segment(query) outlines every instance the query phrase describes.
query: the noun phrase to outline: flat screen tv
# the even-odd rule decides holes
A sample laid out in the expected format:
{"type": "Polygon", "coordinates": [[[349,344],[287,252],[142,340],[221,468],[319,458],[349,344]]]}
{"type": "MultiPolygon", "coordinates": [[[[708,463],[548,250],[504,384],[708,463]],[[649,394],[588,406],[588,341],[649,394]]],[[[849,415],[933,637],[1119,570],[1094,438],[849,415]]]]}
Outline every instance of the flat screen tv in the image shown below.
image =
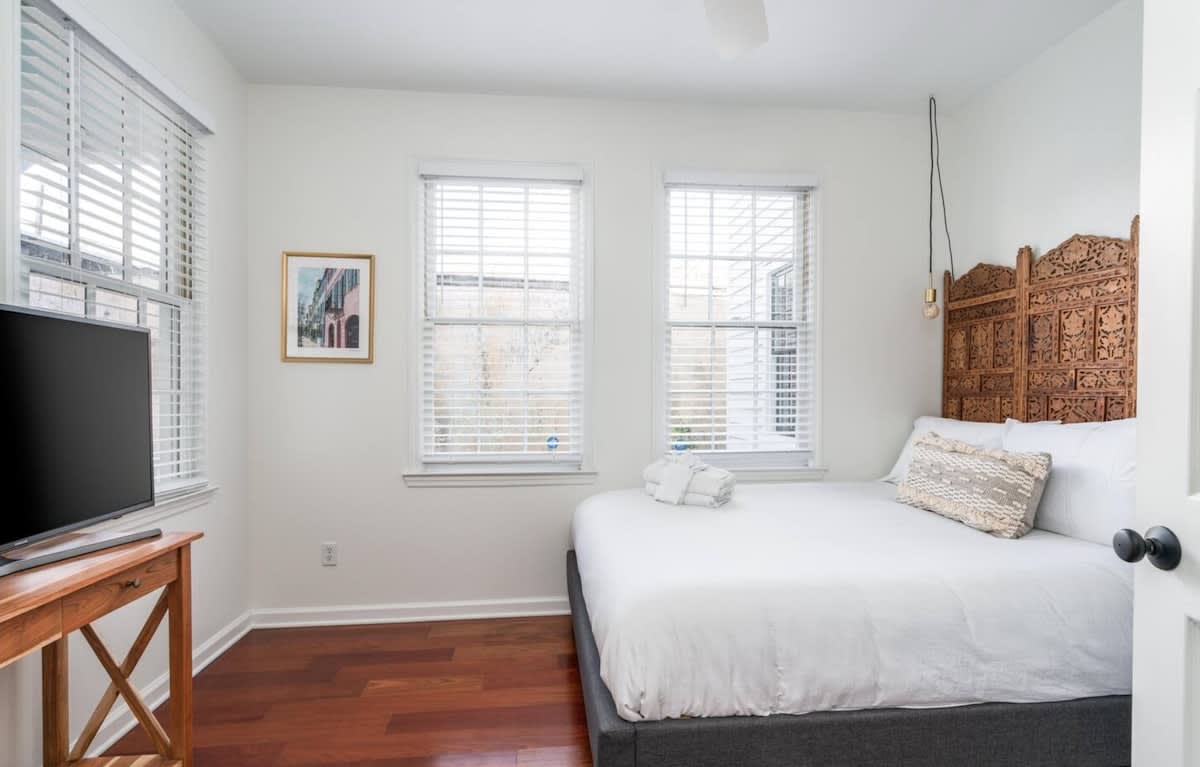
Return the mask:
{"type": "Polygon", "coordinates": [[[154,504],[150,336],[145,329],[74,318],[41,311],[0,305],[0,406],[5,412],[0,438],[4,444],[0,476],[0,576],[42,564],[157,533],[153,531],[45,554],[46,546],[29,548],[31,544],[154,504]],[[28,548],[31,556],[20,556],[20,551],[28,548]]]}

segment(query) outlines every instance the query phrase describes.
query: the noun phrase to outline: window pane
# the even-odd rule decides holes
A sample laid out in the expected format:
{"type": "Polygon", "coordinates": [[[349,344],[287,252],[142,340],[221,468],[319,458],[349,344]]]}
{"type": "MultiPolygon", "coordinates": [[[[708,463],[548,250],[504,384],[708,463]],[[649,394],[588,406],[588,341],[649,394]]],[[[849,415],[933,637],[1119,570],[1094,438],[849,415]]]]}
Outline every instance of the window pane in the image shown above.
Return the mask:
{"type": "Polygon", "coordinates": [[[799,307],[811,301],[810,285],[796,278],[809,273],[808,216],[808,190],[762,190],[735,188],[668,187],[668,198],[667,405],[668,444],[676,449],[734,452],[805,452],[811,447],[811,328],[798,324],[799,307]]]}
{"type": "Polygon", "coordinates": [[[130,324],[138,324],[138,301],[136,297],[98,288],[95,292],[95,297],[92,309],[92,316],[106,321],[130,324]]]}
{"type": "Polygon", "coordinates": [[[69,246],[69,201],[67,172],[65,163],[56,162],[38,155],[27,148],[23,148],[21,153],[22,161],[22,171],[20,179],[20,201],[21,235],[27,237],[64,248],[69,246]]]}
{"type": "Polygon", "coordinates": [[[582,253],[578,223],[578,185],[537,182],[437,178],[425,180],[425,220],[426,307],[423,440],[426,460],[477,458],[497,461],[579,454],[582,444],[582,338],[579,295],[582,253]]]}
{"type": "Polygon", "coordinates": [[[85,315],[86,289],[84,285],[36,273],[30,273],[28,277],[28,304],[32,307],[81,316],[85,315]]]}
{"type": "Polygon", "coordinates": [[[204,459],[204,225],[200,147],[190,117],[146,87],[137,75],[79,28],[66,29],[63,15],[21,2],[20,173],[21,294],[30,306],[131,325],[140,323],[150,328],[156,492],[203,477],[204,459]]]}

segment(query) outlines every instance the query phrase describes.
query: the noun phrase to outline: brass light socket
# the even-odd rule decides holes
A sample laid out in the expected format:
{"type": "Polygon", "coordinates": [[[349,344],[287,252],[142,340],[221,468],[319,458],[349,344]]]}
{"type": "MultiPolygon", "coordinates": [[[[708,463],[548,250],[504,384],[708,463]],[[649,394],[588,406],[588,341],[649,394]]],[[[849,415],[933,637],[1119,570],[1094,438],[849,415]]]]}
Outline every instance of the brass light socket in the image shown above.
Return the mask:
{"type": "Polygon", "coordinates": [[[930,287],[925,289],[924,296],[924,303],[936,303],[937,299],[937,292],[935,288],[930,287]]]}

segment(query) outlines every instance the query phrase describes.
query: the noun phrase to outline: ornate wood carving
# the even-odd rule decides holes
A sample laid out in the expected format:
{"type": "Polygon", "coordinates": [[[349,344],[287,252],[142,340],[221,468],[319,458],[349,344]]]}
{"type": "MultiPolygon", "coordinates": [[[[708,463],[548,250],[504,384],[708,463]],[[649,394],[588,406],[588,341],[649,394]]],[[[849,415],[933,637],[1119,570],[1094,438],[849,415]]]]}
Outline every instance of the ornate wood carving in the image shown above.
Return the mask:
{"type": "Polygon", "coordinates": [[[969,375],[963,375],[959,376],[953,376],[948,379],[946,383],[949,392],[959,394],[965,394],[976,393],[980,390],[979,379],[977,376],[969,375]]]}
{"type": "Polygon", "coordinates": [[[1032,392],[1038,392],[1070,390],[1074,388],[1074,371],[1067,369],[1065,370],[1035,370],[1030,372],[1027,379],[1028,383],[1028,390],[1032,392]]]}
{"type": "Polygon", "coordinates": [[[1077,234],[1037,259],[1029,247],[1019,250],[1017,269],[981,263],[955,281],[945,277],[946,304],[943,397],[943,415],[967,420],[998,421],[1011,417],[1029,420],[1097,421],[1134,417],[1136,408],[1136,352],[1138,219],[1134,218],[1129,239],[1077,234]]]}
{"type": "Polygon", "coordinates": [[[1129,268],[1131,264],[1130,240],[1117,238],[1077,234],[1042,256],[1033,265],[1031,281],[1042,281],[1060,278],[1077,278],[1084,275],[1116,268],[1129,268]]]}
{"type": "Polygon", "coordinates": [[[994,342],[993,349],[994,353],[993,368],[1010,368],[1014,365],[1015,353],[1015,345],[1016,323],[1015,319],[1005,319],[995,322],[994,331],[994,342]]]}
{"type": "Polygon", "coordinates": [[[981,263],[953,282],[946,275],[944,289],[947,300],[945,327],[943,411],[946,416],[977,421],[999,421],[1014,415],[1016,398],[1014,375],[1019,343],[1016,284],[1016,272],[1012,268],[981,263]]]}
{"type": "Polygon", "coordinates": [[[1071,362],[1090,361],[1093,357],[1094,348],[1093,321],[1094,307],[1082,307],[1063,311],[1060,316],[1060,339],[1059,358],[1062,363],[1071,362]]]}
{"type": "Polygon", "coordinates": [[[1090,398],[1055,396],[1048,397],[1047,417],[1051,420],[1058,420],[1066,423],[1087,422],[1103,420],[1103,400],[1099,398],[1090,398]]]}
{"type": "Polygon", "coordinates": [[[1029,340],[1028,344],[1029,352],[1028,363],[1052,363],[1057,361],[1058,337],[1056,315],[1047,313],[1030,316],[1028,324],[1029,340]]]}
{"type": "Polygon", "coordinates": [[[1011,374],[1004,374],[1002,375],[991,375],[983,376],[980,380],[979,391],[986,393],[1011,393],[1013,383],[1011,374]]]}
{"type": "Polygon", "coordinates": [[[1014,289],[1016,285],[1016,278],[1014,270],[1009,267],[981,263],[974,267],[953,283],[951,287],[946,294],[950,301],[962,301],[977,297],[1014,289]]]}
{"type": "Polygon", "coordinates": [[[1015,309],[1015,302],[1012,298],[954,310],[950,312],[950,320],[955,323],[959,323],[984,318],[1013,313],[1015,309]]]}
{"type": "Polygon", "coordinates": [[[1001,422],[1003,420],[1000,415],[999,399],[990,397],[964,397],[962,401],[962,420],[973,421],[1001,422]]]}

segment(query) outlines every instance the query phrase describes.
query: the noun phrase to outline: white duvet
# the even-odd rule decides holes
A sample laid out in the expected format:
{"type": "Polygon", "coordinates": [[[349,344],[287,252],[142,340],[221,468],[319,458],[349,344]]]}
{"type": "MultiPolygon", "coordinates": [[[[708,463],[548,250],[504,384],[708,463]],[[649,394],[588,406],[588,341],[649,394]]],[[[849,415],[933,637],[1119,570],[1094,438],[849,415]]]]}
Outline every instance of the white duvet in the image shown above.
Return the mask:
{"type": "Polygon", "coordinates": [[[636,721],[680,717],[772,714],[879,707],[942,707],[988,701],[1035,702],[1130,693],[1132,592],[1131,570],[1104,546],[1037,530],[1018,540],[998,539],[942,517],[893,502],[895,488],[883,483],[740,485],[729,505],[717,510],[659,504],[639,490],[604,493],[585,500],[576,511],[573,534],[585,597],[601,659],[601,673],[623,718],[636,721]]]}

